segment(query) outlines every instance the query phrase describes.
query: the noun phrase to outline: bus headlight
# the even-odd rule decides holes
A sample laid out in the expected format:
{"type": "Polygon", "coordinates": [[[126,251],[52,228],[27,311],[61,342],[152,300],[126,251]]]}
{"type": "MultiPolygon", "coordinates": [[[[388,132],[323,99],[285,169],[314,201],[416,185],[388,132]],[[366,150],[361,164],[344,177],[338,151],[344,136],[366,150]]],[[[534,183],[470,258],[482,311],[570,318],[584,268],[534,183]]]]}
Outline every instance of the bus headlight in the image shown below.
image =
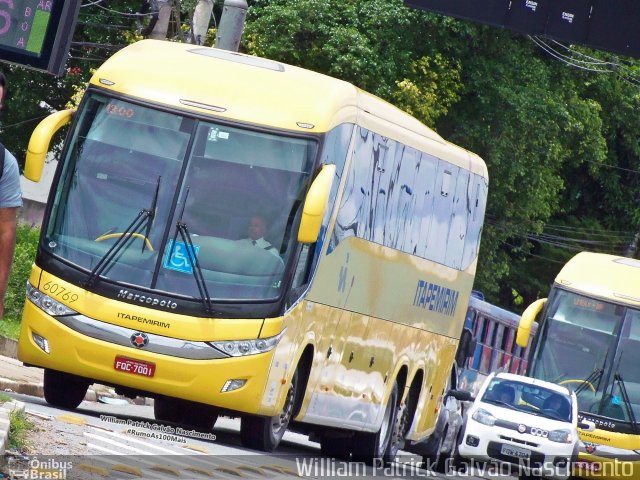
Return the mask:
{"type": "Polygon", "coordinates": [[[208,342],[211,346],[232,357],[247,356],[267,352],[273,349],[279,342],[287,329],[285,327],[278,335],[271,337],[258,339],[236,340],[208,342]]]}
{"type": "Polygon", "coordinates": [[[79,313],[74,310],[69,308],[56,300],[45,294],[33,286],[28,282],[27,284],[26,295],[29,300],[35,305],[48,314],[52,316],[73,315],[79,313]]]}
{"type": "Polygon", "coordinates": [[[484,425],[491,426],[495,425],[496,418],[489,412],[483,409],[478,409],[473,413],[472,418],[476,421],[484,425]]]}
{"type": "Polygon", "coordinates": [[[568,430],[555,430],[548,433],[548,439],[554,442],[561,443],[570,443],[573,441],[571,432],[568,430]]]}

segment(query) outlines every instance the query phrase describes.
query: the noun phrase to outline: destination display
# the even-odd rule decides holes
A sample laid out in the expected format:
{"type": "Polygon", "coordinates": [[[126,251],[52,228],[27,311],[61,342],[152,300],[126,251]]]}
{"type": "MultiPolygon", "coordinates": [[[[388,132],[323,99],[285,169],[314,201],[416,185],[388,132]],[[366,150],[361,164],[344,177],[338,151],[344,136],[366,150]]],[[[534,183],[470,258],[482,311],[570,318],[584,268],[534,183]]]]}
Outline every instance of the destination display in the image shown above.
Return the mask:
{"type": "Polygon", "coordinates": [[[55,75],[60,75],[64,69],[81,2],[81,0],[0,0],[0,60],[18,64],[28,67],[49,72],[55,75]]]}

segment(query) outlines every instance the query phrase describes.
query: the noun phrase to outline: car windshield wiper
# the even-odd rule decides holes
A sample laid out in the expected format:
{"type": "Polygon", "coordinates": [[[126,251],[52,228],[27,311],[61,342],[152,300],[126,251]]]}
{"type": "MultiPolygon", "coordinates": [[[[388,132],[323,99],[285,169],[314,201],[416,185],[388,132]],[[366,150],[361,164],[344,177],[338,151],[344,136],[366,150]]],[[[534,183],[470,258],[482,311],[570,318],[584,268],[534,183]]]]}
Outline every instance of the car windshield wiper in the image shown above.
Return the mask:
{"type": "Polygon", "coordinates": [[[189,193],[189,187],[187,187],[183,205],[180,214],[179,219],[176,224],[176,228],[168,258],[172,258],[173,252],[175,248],[177,236],[179,234],[186,247],[188,258],[192,266],[192,270],[200,295],[201,300],[205,309],[205,312],[209,314],[213,313],[213,305],[207,288],[202,270],[195,254],[195,248],[191,239],[187,224],[183,221],[183,217],[189,193]]]}
{"type": "Polygon", "coordinates": [[[140,234],[140,230],[146,225],[146,230],[142,245],[142,253],[144,251],[156,211],[160,185],[162,176],[159,176],[156,185],[155,191],[150,208],[141,210],[137,216],[125,230],[119,234],[119,238],[104,254],[92,270],[83,285],[88,289],[93,288],[102,274],[108,266],[124,248],[128,246],[134,238],[140,234]]]}
{"type": "Polygon", "coordinates": [[[620,373],[616,372],[614,376],[614,381],[618,383],[623,401],[627,411],[631,424],[633,432],[636,436],[639,432],[639,430],[634,411],[623,379],[620,373]]]}

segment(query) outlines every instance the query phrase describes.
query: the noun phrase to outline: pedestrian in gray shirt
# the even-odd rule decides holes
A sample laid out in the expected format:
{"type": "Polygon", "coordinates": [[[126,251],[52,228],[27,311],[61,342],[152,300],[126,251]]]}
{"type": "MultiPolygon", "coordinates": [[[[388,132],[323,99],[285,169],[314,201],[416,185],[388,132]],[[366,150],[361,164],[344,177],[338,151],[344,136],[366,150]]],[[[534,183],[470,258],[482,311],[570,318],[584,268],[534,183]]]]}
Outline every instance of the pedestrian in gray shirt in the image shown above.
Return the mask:
{"type": "MultiPolygon", "coordinates": [[[[22,195],[20,187],[20,175],[17,160],[9,151],[2,147],[0,153],[4,155],[4,160],[0,159],[2,166],[0,180],[0,320],[3,316],[5,295],[14,254],[18,208],[22,206],[22,195]]],[[[0,109],[4,108],[4,102],[6,94],[6,78],[0,71],[0,109]]]]}

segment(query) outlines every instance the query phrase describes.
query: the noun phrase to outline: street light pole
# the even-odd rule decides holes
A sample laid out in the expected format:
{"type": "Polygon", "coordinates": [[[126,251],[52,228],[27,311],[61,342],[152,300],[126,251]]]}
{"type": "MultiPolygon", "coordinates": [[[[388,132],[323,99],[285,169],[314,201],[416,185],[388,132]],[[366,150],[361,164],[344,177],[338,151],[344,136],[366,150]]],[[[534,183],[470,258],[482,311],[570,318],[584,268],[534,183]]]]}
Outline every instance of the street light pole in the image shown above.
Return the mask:
{"type": "Polygon", "coordinates": [[[241,37],[244,27],[245,18],[248,7],[246,0],[225,0],[221,19],[216,38],[216,43],[215,47],[218,48],[233,51],[238,51],[241,37]]]}

